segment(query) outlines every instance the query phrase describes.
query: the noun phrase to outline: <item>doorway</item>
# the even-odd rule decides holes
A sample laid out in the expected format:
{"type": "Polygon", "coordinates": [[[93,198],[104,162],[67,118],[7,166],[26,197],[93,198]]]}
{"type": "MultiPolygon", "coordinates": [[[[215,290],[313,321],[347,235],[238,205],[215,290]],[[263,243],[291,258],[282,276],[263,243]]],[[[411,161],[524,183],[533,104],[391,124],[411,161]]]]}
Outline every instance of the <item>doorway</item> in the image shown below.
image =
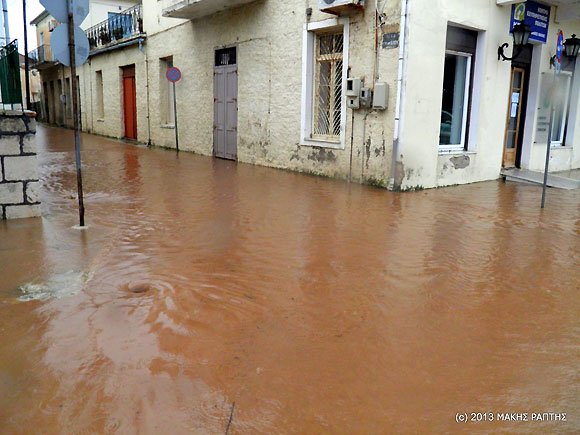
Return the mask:
{"type": "Polygon", "coordinates": [[[238,91],[238,75],[236,46],[215,51],[214,74],[214,153],[216,157],[233,160],[237,160],[237,128],[238,118],[237,113],[238,107],[237,103],[238,91]]]}
{"type": "Polygon", "coordinates": [[[135,71],[135,65],[131,65],[126,67],[122,68],[123,94],[123,106],[125,130],[124,134],[126,138],[137,140],[137,117],[136,94],[135,71]]]}
{"type": "Polygon", "coordinates": [[[526,116],[528,95],[530,69],[532,58],[533,46],[529,44],[520,51],[516,60],[512,61],[510,80],[510,91],[508,99],[508,107],[504,140],[504,148],[502,166],[507,168],[512,167],[520,167],[526,116]]]}

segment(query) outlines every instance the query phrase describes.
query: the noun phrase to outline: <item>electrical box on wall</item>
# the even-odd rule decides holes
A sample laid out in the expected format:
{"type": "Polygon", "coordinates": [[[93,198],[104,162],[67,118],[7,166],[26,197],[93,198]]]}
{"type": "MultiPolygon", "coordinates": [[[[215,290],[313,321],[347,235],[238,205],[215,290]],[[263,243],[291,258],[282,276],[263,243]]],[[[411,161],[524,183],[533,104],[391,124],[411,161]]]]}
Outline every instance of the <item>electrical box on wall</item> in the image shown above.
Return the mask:
{"type": "Polygon", "coordinates": [[[357,96],[347,96],[347,108],[354,109],[359,109],[360,107],[360,98],[357,96]]]}
{"type": "Polygon", "coordinates": [[[362,80],[359,78],[347,78],[346,95],[348,97],[359,97],[362,83],[362,80]]]}
{"type": "Polygon", "coordinates": [[[361,88],[360,97],[360,107],[365,108],[370,108],[372,103],[371,96],[371,92],[370,88],[361,88]]]}
{"type": "Polygon", "coordinates": [[[329,13],[337,15],[346,15],[364,9],[364,0],[319,0],[319,9],[323,12],[329,13]]]}
{"type": "Polygon", "coordinates": [[[382,82],[376,82],[372,102],[372,107],[375,109],[383,110],[388,108],[389,88],[389,84],[382,82]]]}

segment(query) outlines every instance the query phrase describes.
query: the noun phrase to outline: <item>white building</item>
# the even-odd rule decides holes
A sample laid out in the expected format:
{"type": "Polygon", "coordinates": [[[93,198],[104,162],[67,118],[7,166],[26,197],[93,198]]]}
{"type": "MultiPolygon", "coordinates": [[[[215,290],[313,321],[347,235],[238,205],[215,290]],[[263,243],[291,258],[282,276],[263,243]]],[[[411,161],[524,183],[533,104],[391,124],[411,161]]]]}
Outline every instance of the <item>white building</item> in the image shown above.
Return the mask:
{"type": "MultiPolygon", "coordinates": [[[[223,158],[329,176],[401,190],[425,188],[497,179],[503,167],[515,166],[535,170],[542,170],[547,139],[546,120],[551,112],[545,106],[554,71],[550,66],[560,28],[566,40],[580,33],[580,0],[553,0],[519,3],[502,0],[289,0],[146,0],[120,12],[107,9],[107,20],[85,27],[93,48],[88,63],[78,70],[84,130],[166,147],[175,147],[173,92],[165,74],[171,66],[179,67],[183,76],[176,86],[180,149],[223,158]],[[510,30],[520,17],[533,27],[529,43],[514,50],[510,30]],[[503,55],[514,60],[498,60],[498,47],[510,43],[503,55]]],[[[561,90],[555,106],[556,126],[552,138],[552,171],[580,168],[580,82],[577,78],[577,59],[562,57],[561,90]]],[[[66,86],[67,70],[61,67],[62,77],[43,73],[43,80],[50,95],[59,95],[66,86]]]]}

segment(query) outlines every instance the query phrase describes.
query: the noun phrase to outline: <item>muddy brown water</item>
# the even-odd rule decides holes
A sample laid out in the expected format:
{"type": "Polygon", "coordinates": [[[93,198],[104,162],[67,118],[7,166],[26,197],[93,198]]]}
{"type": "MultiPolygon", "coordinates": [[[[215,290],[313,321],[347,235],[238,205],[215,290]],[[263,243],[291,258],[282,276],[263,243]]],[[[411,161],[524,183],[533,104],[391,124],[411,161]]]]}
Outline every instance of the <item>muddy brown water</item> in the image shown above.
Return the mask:
{"type": "Polygon", "coordinates": [[[345,434],[481,432],[529,433],[580,432],[580,192],[549,190],[548,209],[539,211],[540,190],[533,186],[491,182],[405,194],[190,154],[145,148],[88,135],[83,136],[88,231],[72,230],[77,220],[71,131],[38,127],[44,219],[0,222],[0,432],[9,434],[50,433],[181,433],[224,434],[235,402],[229,433],[248,434],[334,433],[345,434]],[[510,413],[566,413],[567,421],[456,423],[457,414],[473,412],[510,413]]]}

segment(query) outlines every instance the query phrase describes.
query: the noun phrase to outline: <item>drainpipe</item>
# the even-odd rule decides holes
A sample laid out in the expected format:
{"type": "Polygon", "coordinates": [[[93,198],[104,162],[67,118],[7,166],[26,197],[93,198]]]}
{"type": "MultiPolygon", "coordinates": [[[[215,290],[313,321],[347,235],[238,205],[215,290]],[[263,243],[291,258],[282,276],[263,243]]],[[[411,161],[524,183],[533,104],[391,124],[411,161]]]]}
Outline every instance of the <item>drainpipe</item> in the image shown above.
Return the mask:
{"type": "Polygon", "coordinates": [[[152,143],[151,142],[151,132],[150,109],[150,91],[149,74],[148,57],[146,52],[143,48],[142,39],[139,42],[139,50],[143,53],[145,57],[146,79],[146,89],[147,111],[147,120],[148,134],[147,147],[151,147],[152,143]]]}
{"type": "Polygon", "coordinates": [[[394,190],[400,189],[400,184],[395,186],[395,181],[398,177],[397,171],[401,171],[402,160],[399,151],[400,132],[401,128],[402,108],[404,104],[404,82],[406,49],[407,41],[407,26],[409,11],[409,4],[411,0],[401,0],[400,40],[399,53],[399,60],[397,86],[398,90],[397,95],[395,114],[394,136],[393,141],[393,154],[390,180],[389,185],[389,189],[394,190]]]}

